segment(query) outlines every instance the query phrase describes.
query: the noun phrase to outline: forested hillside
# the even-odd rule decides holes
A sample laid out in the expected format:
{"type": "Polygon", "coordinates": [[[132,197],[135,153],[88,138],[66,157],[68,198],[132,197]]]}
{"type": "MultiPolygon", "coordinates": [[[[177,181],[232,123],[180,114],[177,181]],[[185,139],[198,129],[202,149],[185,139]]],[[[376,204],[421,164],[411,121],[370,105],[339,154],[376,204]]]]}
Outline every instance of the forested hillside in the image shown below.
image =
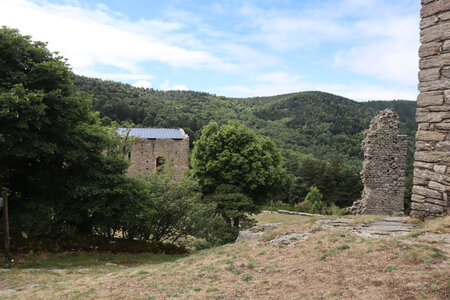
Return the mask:
{"type": "Polygon", "coordinates": [[[416,101],[382,101],[356,102],[346,98],[323,92],[303,92],[270,97],[238,98],[220,97],[206,93],[187,91],[159,91],[151,89],[136,88],[131,85],[80,76],[75,76],[73,80],[76,89],[93,95],[94,109],[100,112],[106,123],[112,120],[121,122],[126,121],[142,127],[183,127],[194,142],[198,138],[202,127],[213,120],[220,124],[232,120],[239,120],[263,135],[270,137],[282,148],[294,150],[303,153],[311,153],[316,157],[328,160],[337,157],[348,163],[358,164],[362,158],[360,146],[363,130],[368,128],[370,120],[382,109],[391,108],[400,115],[402,133],[406,134],[412,138],[416,130],[414,117],[416,101]]]}
{"type": "Polygon", "coordinates": [[[233,120],[238,120],[262,135],[270,138],[283,150],[287,170],[295,176],[297,184],[281,198],[296,203],[302,200],[311,185],[318,186],[324,196],[324,201],[336,203],[342,206],[348,205],[360,195],[361,184],[359,176],[363,155],[360,146],[364,130],[368,128],[371,119],[382,109],[389,108],[398,113],[401,121],[401,132],[409,136],[408,175],[411,175],[414,139],[416,129],[415,114],[416,102],[403,100],[358,102],[332,94],[317,91],[295,93],[269,97],[237,98],[229,98],[201,92],[185,91],[161,91],[150,89],[132,87],[131,85],[80,76],[75,76],[73,80],[76,90],[93,95],[93,108],[99,112],[105,125],[113,121],[134,123],[135,127],[182,127],[191,138],[191,146],[200,136],[202,127],[213,120],[220,124],[233,120]]]}

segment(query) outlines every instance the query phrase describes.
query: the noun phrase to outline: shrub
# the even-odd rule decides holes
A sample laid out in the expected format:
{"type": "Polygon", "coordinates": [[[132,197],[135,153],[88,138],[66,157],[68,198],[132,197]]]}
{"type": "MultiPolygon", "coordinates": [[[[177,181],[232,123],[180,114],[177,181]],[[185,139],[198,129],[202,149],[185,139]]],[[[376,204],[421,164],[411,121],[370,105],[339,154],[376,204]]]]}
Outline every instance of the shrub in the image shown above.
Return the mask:
{"type": "Polygon", "coordinates": [[[312,186],[311,188],[310,186],[310,191],[305,198],[304,202],[299,203],[298,208],[301,211],[311,213],[316,213],[320,214],[325,212],[326,207],[324,203],[322,201],[323,196],[316,187],[312,186]]]}

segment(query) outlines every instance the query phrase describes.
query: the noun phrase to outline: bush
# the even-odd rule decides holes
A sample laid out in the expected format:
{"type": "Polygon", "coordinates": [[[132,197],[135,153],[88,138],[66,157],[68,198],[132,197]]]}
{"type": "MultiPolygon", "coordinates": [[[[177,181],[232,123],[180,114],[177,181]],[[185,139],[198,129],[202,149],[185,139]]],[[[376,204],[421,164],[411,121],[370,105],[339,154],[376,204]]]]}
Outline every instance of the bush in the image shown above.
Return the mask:
{"type": "Polygon", "coordinates": [[[332,215],[344,215],[346,214],[346,210],[337,206],[333,204],[331,206],[327,208],[326,213],[332,215]]]}
{"type": "Polygon", "coordinates": [[[148,196],[138,200],[133,207],[133,211],[129,211],[124,214],[123,231],[126,236],[131,239],[135,238],[143,240],[162,241],[176,242],[177,240],[190,234],[192,230],[194,220],[197,221],[196,214],[202,210],[201,205],[203,204],[199,203],[200,195],[197,182],[189,178],[185,178],[180,181],[174,181],[171,175],[170,171],[164,170],[160,172],[149,174],[143,180],[145,189],[148,191],[148,196]]]}
{"type": "Polygon", "coordinates": [[[311,188],[310,186],[310,191],[305,198],[305,200],[298,205],[298,210],[304,212],[317,214],[321,214],[325,212],[326,206],[322,201],[323,196],[322,195],[316,187],[312,186],[311,188]]]}

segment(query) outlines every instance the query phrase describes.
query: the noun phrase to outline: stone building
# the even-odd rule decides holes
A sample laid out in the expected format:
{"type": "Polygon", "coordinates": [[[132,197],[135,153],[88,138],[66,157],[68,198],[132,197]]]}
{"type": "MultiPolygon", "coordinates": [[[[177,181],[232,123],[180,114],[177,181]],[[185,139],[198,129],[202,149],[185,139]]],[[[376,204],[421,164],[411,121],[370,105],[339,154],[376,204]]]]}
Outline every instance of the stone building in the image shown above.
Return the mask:
{"type": "Polygon", "coordinates": [[[416,120],[418,124],[418,130],[416,136],[416,147],[414,167],[414,183],[412,194],[411,216],[418,217],[449,215],[450,173],[450,0],[422,0],[420,31],[421,46],[419,50],[419,89],[420,93],[417,99],[417,105],[416,120]]]}
{"type": "Polygon", "coordinates": [[[361,176],[364,186],[361,200],[356,201],[350,209],[353,214],[375,214],[404,215],[404,203],[405,169],[406,165],[407,145],[407,135],[399,135],[399,117],[392,111],[387,109],[380,112],[371,122],[369,129],[365,132],[362,147],[364,154],[364,161],[361,176]]]}
{"type": "MultiPolygon", "coordinates": [[[[132,162],[128,170],[127,175],[134,176],[150,172],[155,172],[158,167],[165,164],[173,168],[174,172],[173,176],[176,180],[182,178],[183,171],[189,169],[189,136],[180,128],[176,129],[154,128],[132,128],[128,134],[136,139],[135,140],[128,155],[128,159],[132,162]]],[[[123,128],[119,128],[119,134],[126,135],[129,129],[123,128]]]]}

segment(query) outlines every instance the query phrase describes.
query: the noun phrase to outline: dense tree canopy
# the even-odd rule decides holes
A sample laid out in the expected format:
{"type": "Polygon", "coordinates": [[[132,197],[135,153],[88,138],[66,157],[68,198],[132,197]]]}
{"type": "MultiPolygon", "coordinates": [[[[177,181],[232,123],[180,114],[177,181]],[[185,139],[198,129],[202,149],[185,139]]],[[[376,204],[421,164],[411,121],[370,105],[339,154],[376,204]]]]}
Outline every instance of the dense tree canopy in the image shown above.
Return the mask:
{"type": "Polygon", "coordinates": [[[27,231],[40,235],[56,235],[71,234],[81,231],[91,231],[94,226],[111,221],[122,205],[132,195],[139,199],[140,190],[129,188],[133,183],[123,175],[128,163],[118,155],[104,155],[105,150],[117,148],[118,139],[114,138],[109,129],[102,127],[98,114],[93,112],[90,98],[73,92],[73,86],[70,79],[72,74],[64,59],[54,53],[49,52],[44,43],[31,41],[31,37],[21,35],[17,30],[4,27],[0,30],[0,147],[0,187],[9,189],[11,194],[11,215],[12,223],[27,231]]]}
{"type": "Polygon", "coordinates": [[[209,194],[213,192],[218,185],[225,184],[239,186],[242,190],[256,201],[272,192],[279,190],[285,182],[286,175],[281,167],[281,157],[274,143],[267,139],[259,136],[252,130],[238,122],[234,121],[219,127],[218,123],[212,122],[203,128],[201,137],[195,144],[192,159],[193,175],[199,179],[200,186],[205,194],[209,194]]]}

